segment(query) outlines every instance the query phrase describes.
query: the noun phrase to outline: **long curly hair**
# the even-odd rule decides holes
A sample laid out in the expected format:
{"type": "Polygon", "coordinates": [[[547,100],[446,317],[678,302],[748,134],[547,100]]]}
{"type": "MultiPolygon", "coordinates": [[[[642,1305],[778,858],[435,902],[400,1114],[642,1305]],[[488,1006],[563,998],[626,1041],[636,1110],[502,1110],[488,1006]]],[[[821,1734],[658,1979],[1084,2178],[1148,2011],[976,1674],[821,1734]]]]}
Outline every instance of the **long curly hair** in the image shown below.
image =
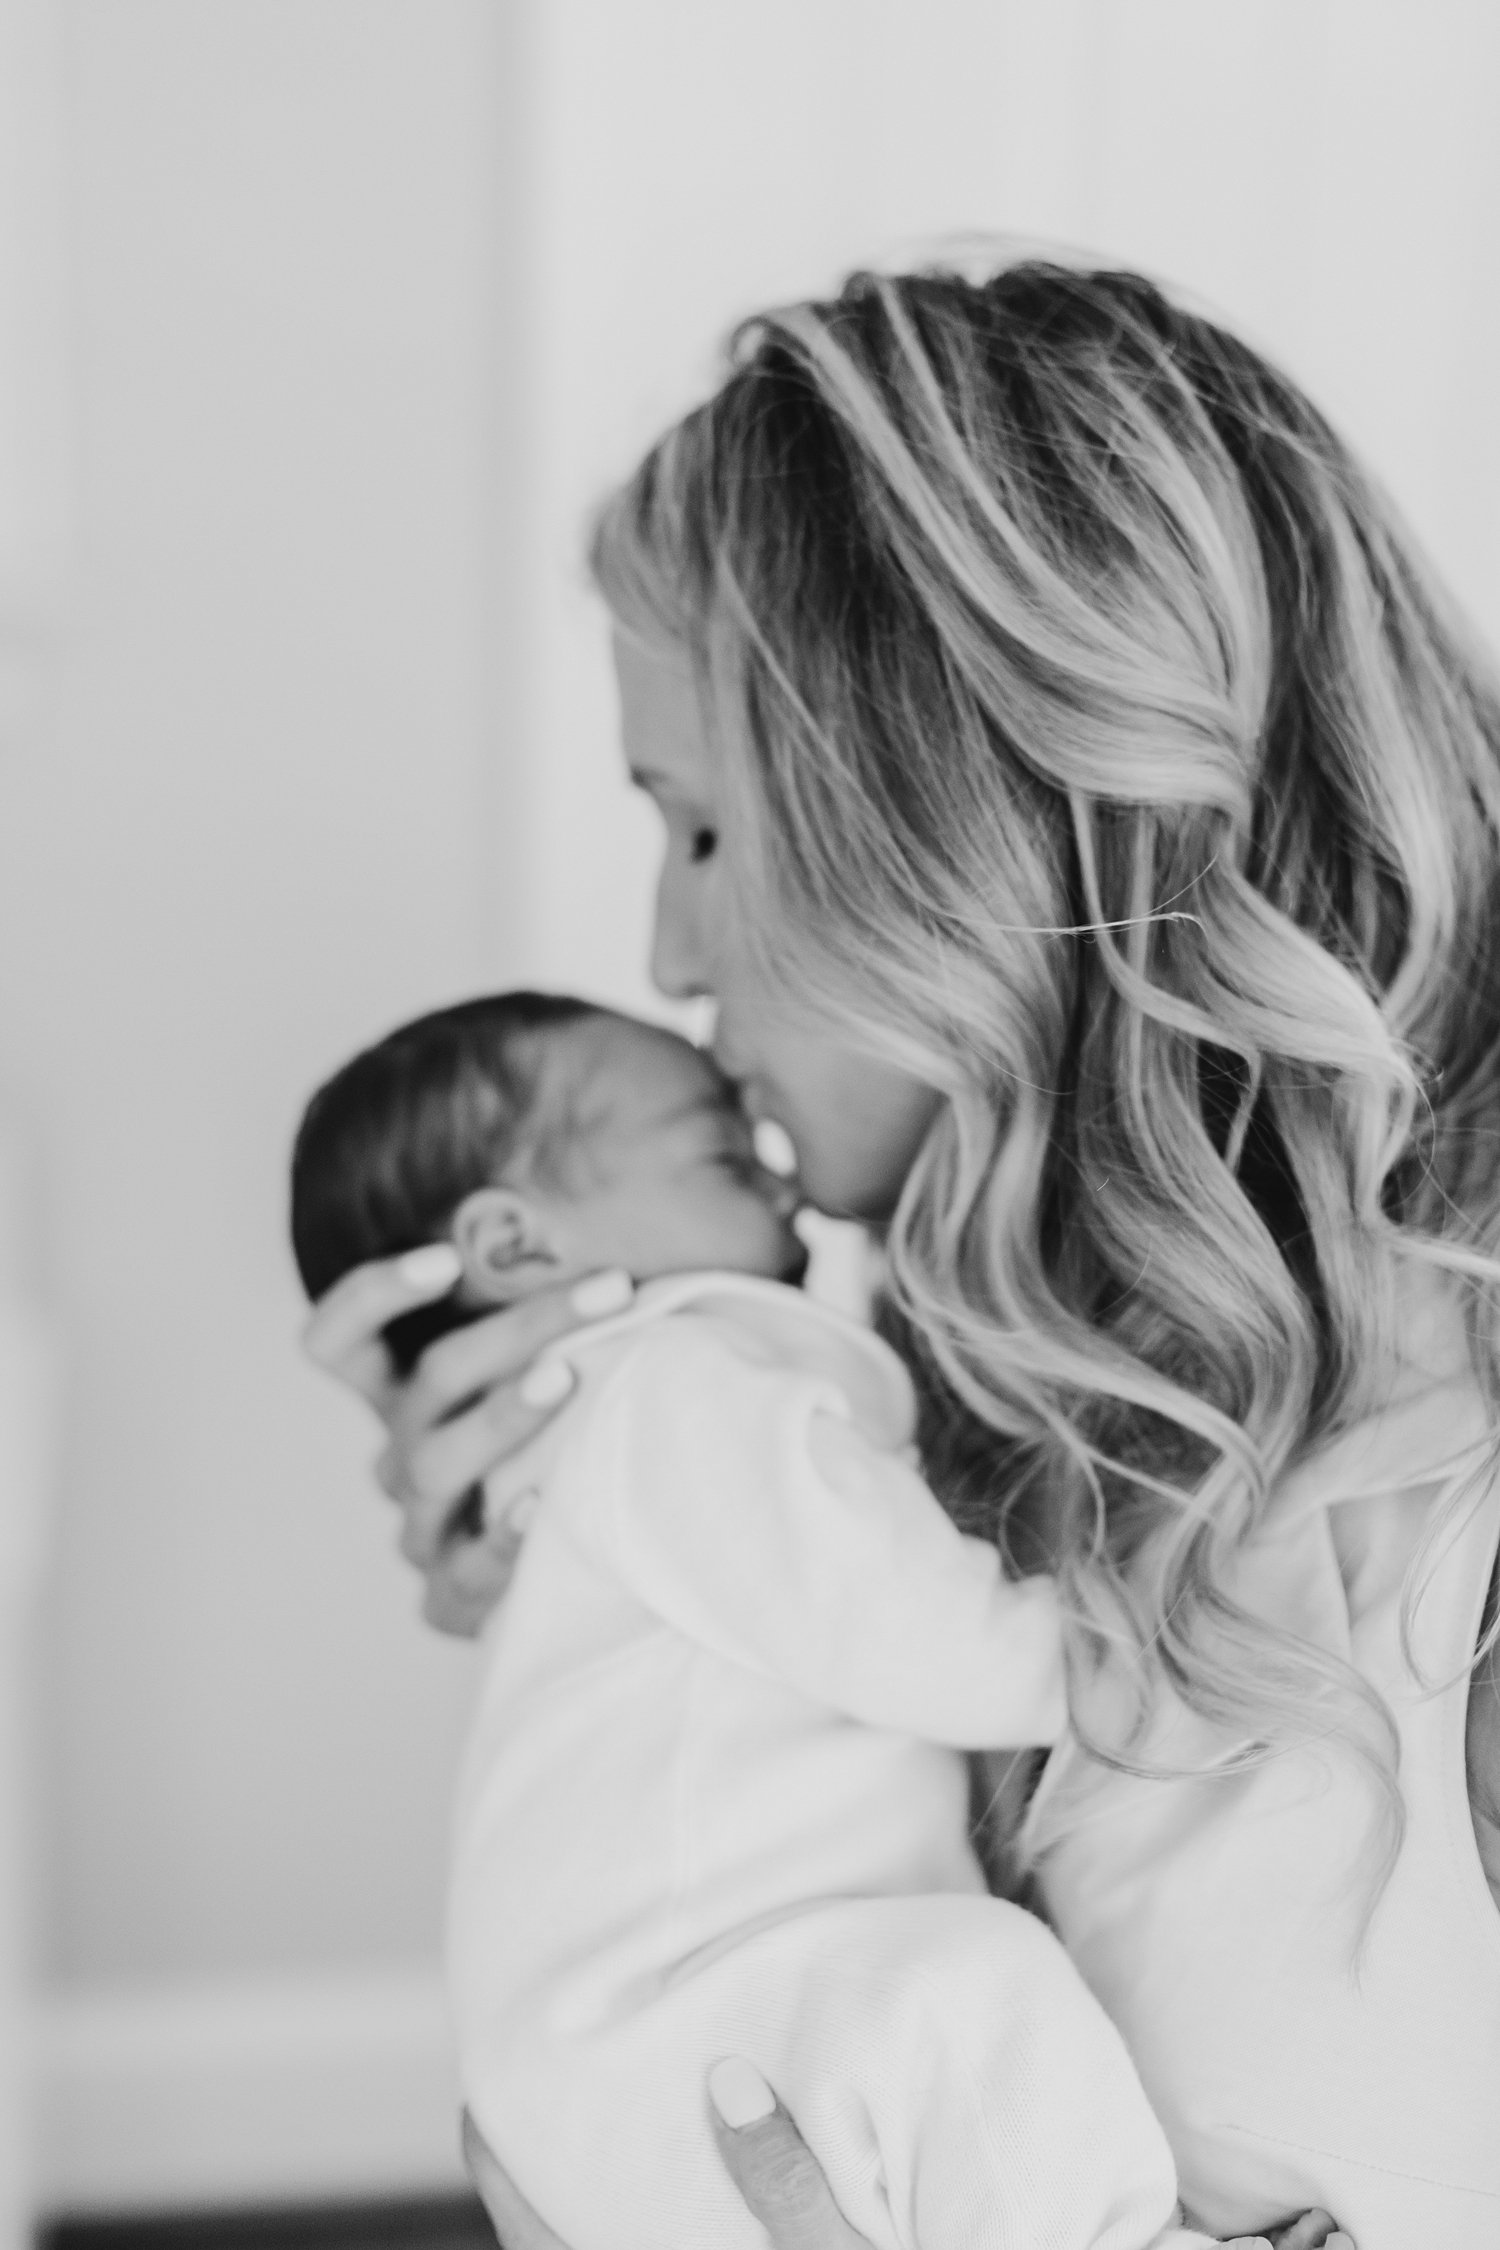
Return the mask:
{"type": "Polygon", "coordinates": [[[836,298],[765,313],[738,330],[720,389],[667,433],[601,513],[592,550],[597,583],[624,626],[686,647],[701,674],[726,805],[724,844],[766,975],[796,983],[849,1038],[921,1075],[947,1096],[903,1193],[888,1237],[891,1307],[940,1407],[928,1459],[960,1519],[1060,1571],[1072,1616],[1076,1723],[1093,1753],[1134,1771],[1131,1735],[1089,1732],[1087,1681],[1125,1647],[1145,1711],[1159,1679],[1262,1756],[1314,1736],[1343,1736],[1380,1785],[1392,1858],[1401,1836],[1393,1725],[1350,1667],[1237,1606],[1227,1570],[1287,1466],[1378,1405],[1393,1375],[1402,1279],[1414,1260],[1455,1274],[1490,1401],[1500,1380],[1500,697],[1483,652],[1386,497],[1302,392],[1246,345],[1135,274],[1023,261],[976,281],[945,271],[853,275],[836,298]]]}

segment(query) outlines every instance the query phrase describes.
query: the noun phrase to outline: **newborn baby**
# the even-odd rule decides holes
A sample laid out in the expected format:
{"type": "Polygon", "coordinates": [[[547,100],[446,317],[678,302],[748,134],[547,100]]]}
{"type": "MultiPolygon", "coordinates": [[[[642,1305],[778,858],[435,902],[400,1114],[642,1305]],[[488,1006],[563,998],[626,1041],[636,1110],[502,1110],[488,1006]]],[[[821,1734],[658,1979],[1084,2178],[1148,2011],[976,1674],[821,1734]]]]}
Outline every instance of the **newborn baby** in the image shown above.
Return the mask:
{"type": "MultiPolygon", "coordinates": [[[[1206,2239],[1177,2230],[1174,2163],[1118,2036],[1042,1923],[988,1895],[968,1838],[966,1748],[1049,1743],[1066,1722],[1061,1638],[1051,1582],[1006,1580],[993,1547],[959,1534],[924,1485],[914,1458],[912,1389],[900,1360],[866,1329],[805,1299],[790,1189],[760,1165],[730,1089],[700,1052],[663,1030],[572,1001],[513,994],[424,1017],[354,1060],[310,1104],[294,1157],[293,1234],[304,1282],[315,1297],[356,1262],[449,1238],[464,1261],[448,1322],[611,1264],[644,1283],[630,1311],[563,1339],[578,1394],[536,1445],[537,1507],[510,1590],[486,1629],[480,1702],[460,1777],[449,1915],[448,1971],[465,2098],[483,2136],[523,2193],[572,2250],[763,2250],[764,2238],[723,2172],[705,2112],[704,2078],[717,2057],[750,2057],[789,2105],[851,2223],[883,2250],[1126,2250],[1206,2239]]],[[[387,1334],[400,1364],[434,1331],[408,1319],[387,1334]]]]}

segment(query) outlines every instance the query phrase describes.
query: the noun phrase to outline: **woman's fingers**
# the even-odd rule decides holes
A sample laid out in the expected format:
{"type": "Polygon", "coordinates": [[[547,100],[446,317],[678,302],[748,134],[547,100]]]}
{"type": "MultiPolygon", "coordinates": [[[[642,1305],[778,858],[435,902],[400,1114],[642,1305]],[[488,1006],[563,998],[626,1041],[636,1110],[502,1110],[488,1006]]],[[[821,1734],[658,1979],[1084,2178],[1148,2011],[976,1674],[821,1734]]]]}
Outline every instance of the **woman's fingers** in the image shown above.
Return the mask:
{"type": "Polygon", "coordinates": [[[717,2063],[709,2074],[710,2115],[721,2155],[744,2201],[767,2232],[773,2250],[871,2250],[868,2240],[851,2227],[837,2207],[823,2172],[763,2077],[748,2061],[733,2056],[717,2063]]]}
{"type": "Polygon", "coordinates": [[[378,1480],[402,1508],[401,1552],[418,1571],[429,1571],[452,1539],[473,1535],[465,1521],[474,1487],[487,1484],[486,1517],[494,1523],[504,1512],[512,1496],[525,1486],[531,1445],[551,1421],[575,1383],[572,1371],[559,1361],[535,1372],[557,1377],[545,1385],[527,1378],[490,1391],[453,1418],[406,1440],[395,1439],[377,1466],[378,1480]]]}
{"type": "Polygon", "coordinates": [[[469,2111],[462,2112],[461,2141],[466,2168],[505,2250],[567,2250],[567,2246],[543,2221],[509,2179],[478,2132],[469,2111]]]}
{"type": "Polygon", "coordinates": [[[396,1315],[444,1294],[458,1278],[461,1263],[450,1245],[436,1244],[355,1270],[320,1299],[306,1330],[306,1349],[319,1364],[360,1391],[386,1422],[391,1441],[375,1467],[377,1480],[401,1510],[401,1553],[427,1579],[424,1614],[439,1629],[461,1635],[476,1633],[505,1590],[521,1544],[516,1507],[539,1479],[532,1447],[576,1384],[574,1371],[562,1358],[545,1356],[545,1347],[580,1326],[624,1310],[634,1293],[630,1275],[609,1269],[519,1301],[434,1339],[404,1382],[395,1378],[381,1332],[396,1315]]]}
{"type": "Polygon", "coordinates": [[[462,1263],[452,1245],[436,1242],[396,1258],[363,1265],[343,1276],[316,1304],[305,1327],[302,1341],[311,1359],[359,1391],[384,1414],[393,1393],[392,1369],[381,1331],[398,1315],[447,1294],[459,1278],[462,1263]]]}
{"type": "Polygon", "coordinates": [[[536,1358],[548,1343],[629,1303],[633,1284],[624,1273],[606,1270],[567,1290],[548,1290],[430,1344],[409,1380],[393,1394],[386,1413],[392,1441],[376,1466],[377,1480],[403,1510],[402,1551],[415,1568],[428,1572],[451,1540],[463,1535],[470,1494],[485,1483],[493,1517],[530,1483],[529,1448],[574,1388],[574,1372],[562,1358],[536,1358]]]}
{"type": "Polygon", "coordinates": [[[543,1347],[587,1321],[624,1308],[630,1301],[633,1286],[627,1274],[612,1270],[592,1275],[570,1289],[547,1289],[443,1336],[428,1346],[402,1391],[392,1426],[395,1435],[428,1427],[480,1395],[521,1378],[543,1347]]]}

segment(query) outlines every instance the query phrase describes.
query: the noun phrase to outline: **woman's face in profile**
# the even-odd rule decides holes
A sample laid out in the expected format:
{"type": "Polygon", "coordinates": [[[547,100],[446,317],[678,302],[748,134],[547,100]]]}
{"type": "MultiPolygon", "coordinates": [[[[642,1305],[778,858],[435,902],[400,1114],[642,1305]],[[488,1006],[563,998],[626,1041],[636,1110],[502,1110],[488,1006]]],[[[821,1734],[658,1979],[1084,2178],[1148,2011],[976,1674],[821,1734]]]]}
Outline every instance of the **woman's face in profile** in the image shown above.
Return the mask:
{"type": "Polygon", "coordinates": [[[651,975],[669,998],[711,997],[718,1003],[714,1058],[736,1085],[752,1119],[772,1119],[787,1131],[797,1151],[800,1185],[809,1202],[832,1215],[884,1223],[941,1100],[930,1086],[840,1044],[838,1028],[798,1007],[793,997],[757,984],[740,938],[721,848],[719,797],[695,682],[685,659],[668,650],[648,649],[617,634],[615,648],[624,750],[633,780],[653,799],[667,832],[657,900],[651,975]]]}

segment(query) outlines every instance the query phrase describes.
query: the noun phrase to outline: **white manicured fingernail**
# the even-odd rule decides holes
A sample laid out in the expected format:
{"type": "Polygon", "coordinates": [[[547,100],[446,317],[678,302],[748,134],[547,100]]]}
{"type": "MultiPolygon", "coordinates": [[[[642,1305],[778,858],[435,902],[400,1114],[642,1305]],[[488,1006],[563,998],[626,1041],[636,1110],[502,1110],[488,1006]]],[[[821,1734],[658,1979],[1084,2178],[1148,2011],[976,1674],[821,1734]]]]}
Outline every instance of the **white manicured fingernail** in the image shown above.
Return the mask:
{"type": "Polygon", "coordinates": [[[611,1270],[591,1276],[576,1286],[571,1295],[572,1308],[585,1318],[600,1317],[623,1309],[630,1303],[634,1293],[634,1285],[630,1274],[623,1270],[611,1270]]]}
{"type": "Polygon", "coordinates": [[[456,1249],[450,1243],[440,1242],[423,1246],[405,1254],[397,1262],[397,1272],[402,1280],[414,1288],[431,1289],[448,1286],[457,1281],[462,1271],[462,1261],[456,1249]]]}
{"type": "Polygon", "coordinates": [[[796,1149],[787,1130],[774,1119],[766,1118],[758,1121],[753,1127],[753,1142],[757,1158],[764,1167],[781,1178],[792,1179],[798,1170],[796,1149]]]}
{"type": "Polygon", "coordinates": [[[775,2096],[762,2074],[747,2060],[741,2057],[726,2057],[714,2064],[708,2076],[708,2089],[714,2106],[724,2124],[732,2129],[741,2129],[772,2115],[776,2106],[775,2096]]]}
{"type": "Polygon", "coordinates": [[[528,1370],[519,1387],[519,1394],[524,1404],[534,1408],[554,1406],[566,1398],[574,1386],[576,1378],[573,1370],[567,1362],[557,1357],[538,1361],[528,1370]]]}

